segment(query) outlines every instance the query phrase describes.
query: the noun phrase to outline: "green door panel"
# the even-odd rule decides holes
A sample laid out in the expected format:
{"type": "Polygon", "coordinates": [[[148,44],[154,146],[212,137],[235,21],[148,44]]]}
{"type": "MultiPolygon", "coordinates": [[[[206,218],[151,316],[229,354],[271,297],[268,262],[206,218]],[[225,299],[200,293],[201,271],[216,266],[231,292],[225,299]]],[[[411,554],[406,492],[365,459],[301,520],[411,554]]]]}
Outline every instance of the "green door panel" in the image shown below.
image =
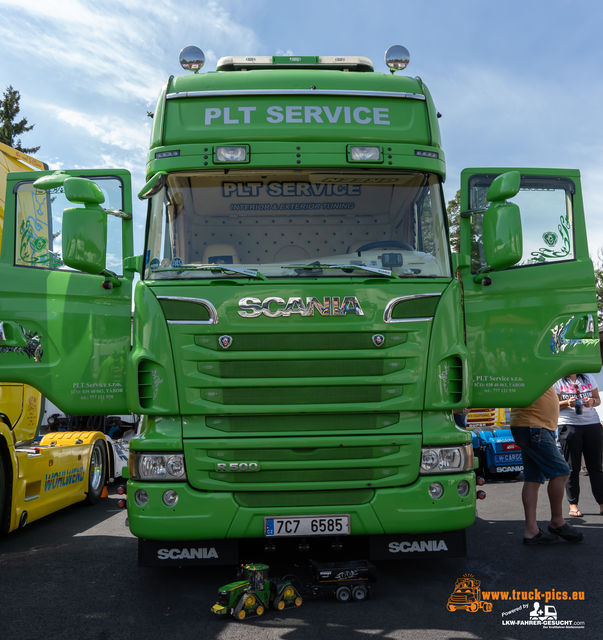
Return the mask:
{"type": "MultiPolygon", "coordinates": [[[[560,378],[571,373],[600,371],[601,364],[597,326],[597,310],[593,264],[589,259],[579,170],[515,169],[522,174],[519,193],[507,202],[519,205],[523,235],[523,256],[517,265],[500,271],[488,270],[481,245],[481,217],[489,212],[465,214],[461,221],[461,254],[470,255],[471,266],[461,266],[459,271],[463,283],[466,341],[472,359],[471,406],[496,407],[528,406],[560,378]],[[485,273],[484,285],[474,279],[479,268],[485,273]]],[[[496,176],[513,169],[464,169],[461,180],[461,211],[465,212],[487,206],[485,195],[489,185],[496,176]]]]}
{"type": "MultiPolygon", "coordinates": [[[[0,380],[27,383],[38,389],[65,412],[74,415],[127,413],[126,374],[131,332],[131,272],[122,277],[120,287],[103,289],[103,276],[86,274],[67,268],[63,263],[60,248],[63,207],[69,206],[60,187],[48,193],[32,188],[33,181],[51,172],[10,173],[8,180],[2,251],[0,255],[0,322],[5,331],[0,333],[0,380]]],[[[122,170],[67,171],[68,174],[95,179],[110,198],[104,206],[131,213],[131,181],[129,172],[122,170]]],[[[133,255],[132,220],[111,218],[107,266],[121,273],[124,259],[133,255]]]]}

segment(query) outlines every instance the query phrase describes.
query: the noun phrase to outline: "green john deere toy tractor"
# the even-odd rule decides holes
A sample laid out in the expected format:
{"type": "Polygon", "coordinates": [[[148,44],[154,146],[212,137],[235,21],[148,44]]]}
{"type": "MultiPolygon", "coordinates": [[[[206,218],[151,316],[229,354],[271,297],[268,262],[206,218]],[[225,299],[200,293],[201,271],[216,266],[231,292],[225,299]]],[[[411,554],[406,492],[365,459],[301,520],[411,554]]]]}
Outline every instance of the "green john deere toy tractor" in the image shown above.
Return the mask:
{"type": "Polygon", "coordinates": [[[287,608],[301,606],[303,600],[300,594],[289,581],[268,577],[269,566],[264,564],[246,564],[238,572],[238,581],[222,586],[219,590],[219,600],[210,610],[219,615],[225,615],[230,614],[237,619],[241,620],[250,617],[263,615],[266,608],[270,605],[280,611],[287,608]]]}

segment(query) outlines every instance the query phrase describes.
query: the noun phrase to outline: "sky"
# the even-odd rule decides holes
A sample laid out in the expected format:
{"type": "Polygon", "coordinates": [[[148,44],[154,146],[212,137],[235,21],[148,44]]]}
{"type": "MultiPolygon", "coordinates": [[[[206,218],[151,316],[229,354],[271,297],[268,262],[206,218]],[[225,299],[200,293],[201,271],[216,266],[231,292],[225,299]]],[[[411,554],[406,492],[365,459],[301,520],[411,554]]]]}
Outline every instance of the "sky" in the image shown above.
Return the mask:
{"type": "MultiPolygon", "coordinates": [[[[508,0],[502,4],[485,0],[370,0],[305,0],[302,4],[285,0],[95,0],[0,0],[0,94],[10,85],[21,93],[21,114],[36,128],[20,137],[23,147],[42,146],[36,156],[55,169],[88,168],[126,168],[132,173],[133,191],[136,195],[145,182],[144,170],[151,123],[146,111],[154,111],[157,94],[170,75],[187,74],[178,63],[179,50],[190,44],[202,48],[207,59],[203,71],[215,70],[217,59],[229,55],[354,55],[370,57],[378,72],[387,72],[383,54],[390,45],[403,44],[410,52],[410,65],[402,74],[421,77],[430,89],[438,110],[447,165],[446,200],[453,198],[460,185],[460,171],[467,167],[515,167],[576,168],[581,171],[590,253],[594,260],[603,242],[603,37],[603,3],[598,0],[508,0]]],[[[135,199],[136,250],[142,252],[145,206],[135,199]]]]}

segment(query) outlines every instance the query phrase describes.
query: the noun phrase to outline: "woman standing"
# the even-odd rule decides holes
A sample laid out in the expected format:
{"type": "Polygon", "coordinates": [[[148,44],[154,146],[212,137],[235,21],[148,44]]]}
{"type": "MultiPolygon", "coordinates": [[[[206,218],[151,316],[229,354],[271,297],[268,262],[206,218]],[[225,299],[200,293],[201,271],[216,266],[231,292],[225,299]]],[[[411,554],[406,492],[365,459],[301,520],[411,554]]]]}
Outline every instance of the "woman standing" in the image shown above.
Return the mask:
{"type": "Polygon", "coordinates": [[[564,456],[570,466],[571,472],[566,487],[566,493],[570,506],[569,516],[581,516],[578,506],[580,492],[579,477],[581,466],[581,457],[584,456],[593,495],[599,506],[599,513],[603,515],[603,429],[597,412],[594,407],[600,405],[601,401],[594,376],[587,374],[572,374],[558,381],[555,386],[559,401],[560,412],[559,417],[559,438],[564,456]]]}

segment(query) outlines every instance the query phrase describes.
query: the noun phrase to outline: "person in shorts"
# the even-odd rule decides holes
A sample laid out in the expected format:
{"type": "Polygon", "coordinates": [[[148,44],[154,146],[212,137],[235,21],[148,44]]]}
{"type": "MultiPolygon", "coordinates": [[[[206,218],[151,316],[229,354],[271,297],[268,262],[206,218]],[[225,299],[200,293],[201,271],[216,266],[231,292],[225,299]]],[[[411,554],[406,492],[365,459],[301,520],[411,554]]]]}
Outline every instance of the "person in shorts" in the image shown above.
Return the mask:
{"type": "Polygon", "coordinates": [[[521,449],[524,471],[524,483],[522,491],[522,500],[525,516],[524,545],[552,544],[558,542],[560,537],[569,542],[580,542],[583,538],[583,534],[575,530],[563,517],[563,505],[564,489],[570,473],[570,468],[556,445],[555,434],[559,413],[559,401],[555,390],[552,386],[534,403],[529,407],[511,409],[510,421],[511,429],[515,442],[521,449]],[[549,480],[547,489],[551,514],[547,532],[539,528],[537,521],[537,510],[538,492],[545,479],[549,480]]]}

